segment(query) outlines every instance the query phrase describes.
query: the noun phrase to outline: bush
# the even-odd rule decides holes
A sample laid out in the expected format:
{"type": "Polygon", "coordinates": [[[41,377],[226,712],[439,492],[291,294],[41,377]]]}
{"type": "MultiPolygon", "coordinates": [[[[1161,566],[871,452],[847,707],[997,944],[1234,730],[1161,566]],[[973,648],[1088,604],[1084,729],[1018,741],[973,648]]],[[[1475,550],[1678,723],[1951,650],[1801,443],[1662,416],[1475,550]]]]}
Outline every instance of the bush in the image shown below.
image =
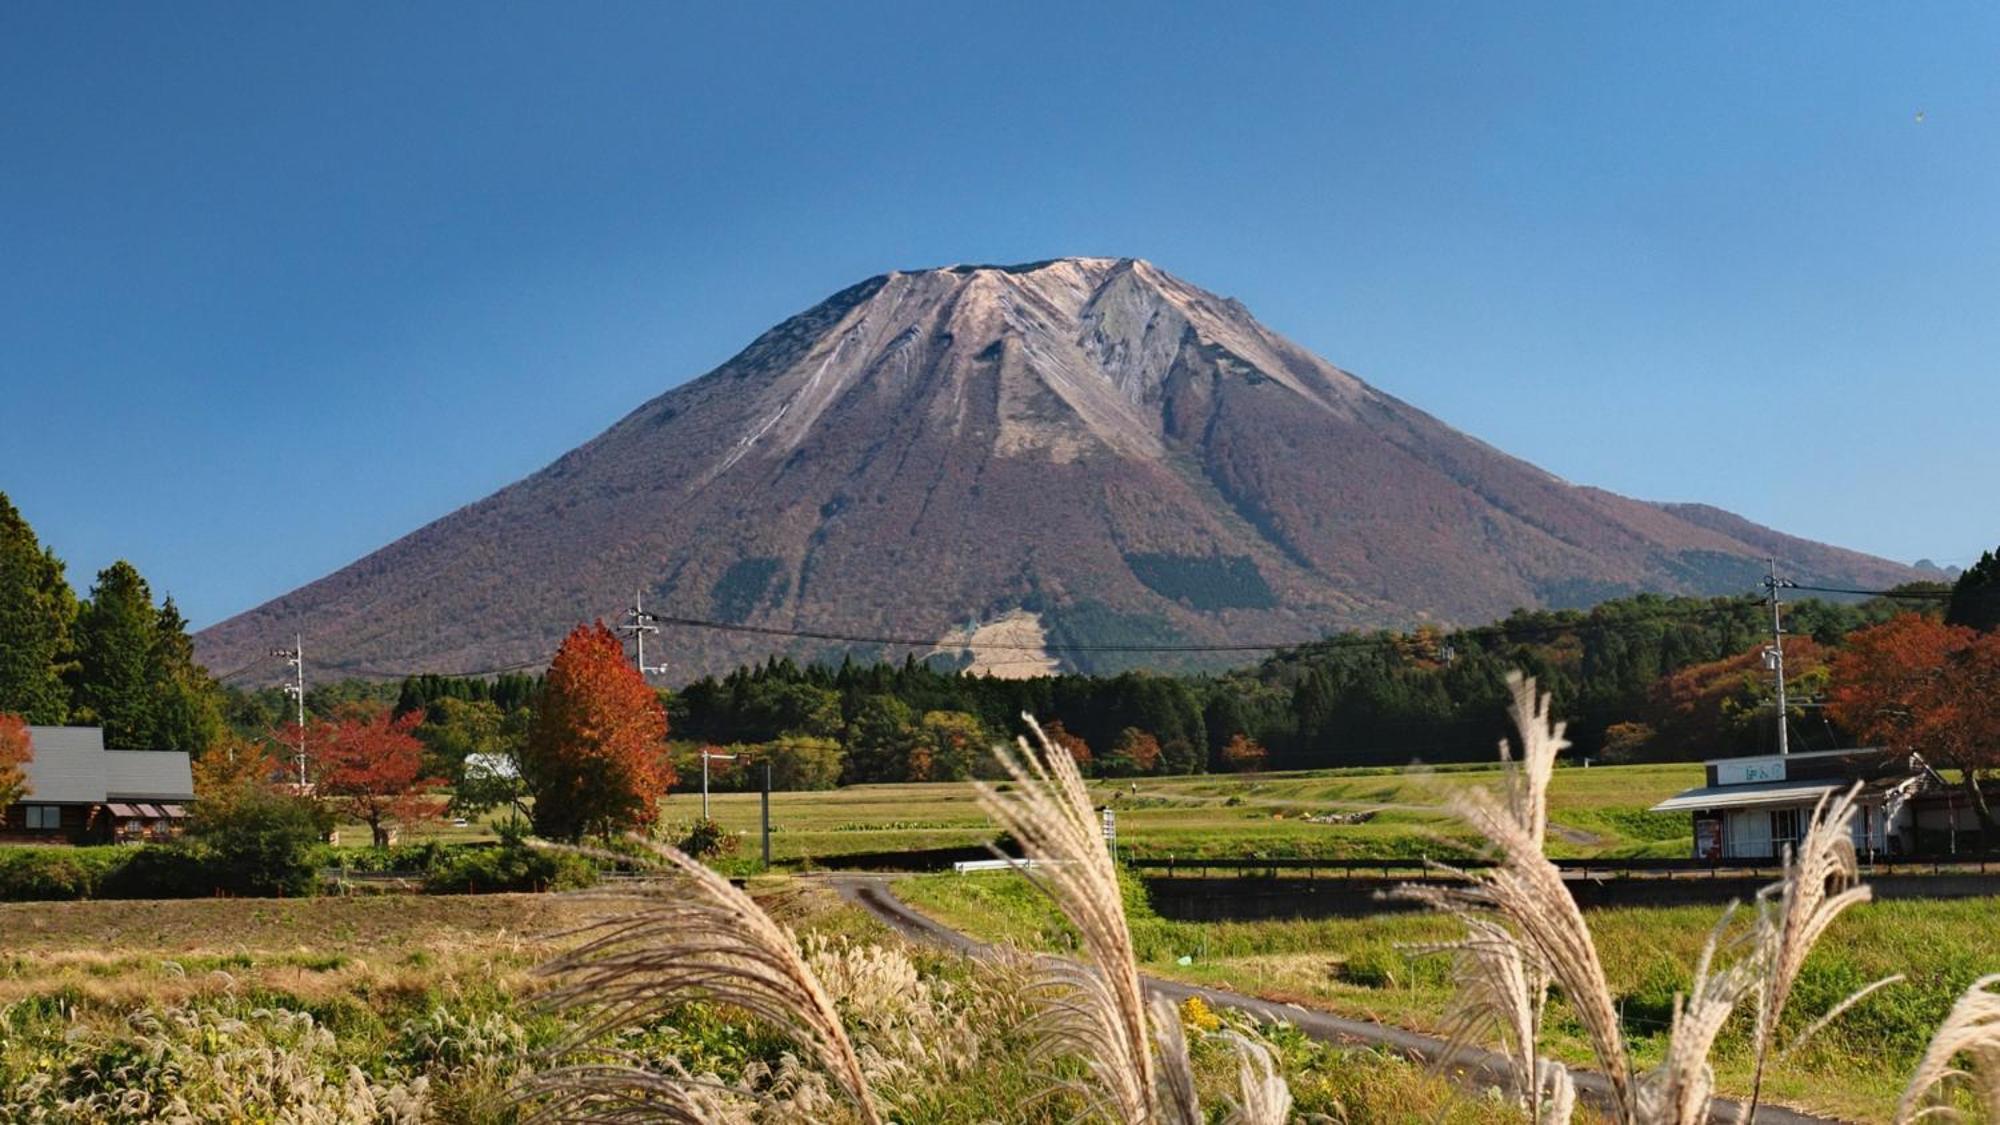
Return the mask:
{"type": "Polygon", "coordinates": [[[684,853],[698,859],[708,859],[735,854],[740,846],[740,839],[712,819],[697,818],[676,845],[684,853]]]}
{"type": "Polygon", "coordinates": [[[104,877],[125,859],[124,849],[104,848],[58,848],[30,847],[0,849],[0,901],[72,900],[93,897],[104,877]]]}
{"type": "Polygon", "coordinates": [[[328,828],[324,811],[302,800],[280,796],[259,794],[231,803],[223,814],[207,817],[198,815],[188,841],[179,846],[196,857],[210,890],[245,895],[309,895],[316,884],[315,858],[328,828]]]}
{"type": "MultiPolygon", "coordinates": [[[[217,869],[209,857],[197,846],[179,842],[175,845],[134,848],[123,861],[107,871],[96,890],[96,897],[111,899],[142,899],[204,897],[221,890],[242,894],[264,893],[256,891],[237,890],[217,869]]],[[[289,893],[309,893],[309,885],[289,893]]]]}
{"type": "Polygon", "coordinates": [[[596,883],[598,869],[588,858],[576,853],[506,844],[501,847],[459,851],[432,869],[425,879],[425,889],[432,893],[474,893],[533,892],[581,888],[596,883]]]}

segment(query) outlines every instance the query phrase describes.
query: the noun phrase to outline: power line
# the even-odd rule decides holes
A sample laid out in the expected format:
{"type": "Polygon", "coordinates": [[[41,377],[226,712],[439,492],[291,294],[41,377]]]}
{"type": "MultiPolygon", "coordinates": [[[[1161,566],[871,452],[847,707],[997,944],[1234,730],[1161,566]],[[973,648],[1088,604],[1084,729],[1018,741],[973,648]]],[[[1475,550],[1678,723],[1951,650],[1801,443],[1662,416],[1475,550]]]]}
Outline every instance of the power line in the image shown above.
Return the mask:
{"type": "MultiPolygon", "coordinates": [[[[1276,641],[1164,644],[1121,644],[997,642],[953,645],[938,639],[827,630],[787,628],[645,612],[641,622],[657,627],[663,625],[755,636],[922,649],[928,651],[1012,651],[1026,653],[1092,653],[1179,654],[1271,652],[1304,648],[1365,648],[1409,645],[1414,637],[1409,633],[1346,633],[1276,641]]],[[[1518,641],[1590,632],[1638,630],[1690,623],[1767,605],[1766,595],[1747,595],[1664,617],[1626,618],[1584,617],[1574,621],[1538,623],[1504,623],[1438,630],[1440,636],[1466,640],[1518,641]]],[[[321,667],[354,675],[393,679],[430,675],[452,678],[480,678],[546,666],[546,657],[490,668],[449,672],[367,668],[354,663],[322,662],[321,667]]],[[[1865,590],[1787,585],[1802,591],[1888,597],[1944,597],[1943,593],[1865,590]]],[[[255,668],[258,660],[213,678],[222,683],[255,668]]]]}
{"type": "Polygon", "coordinates": [[[1950,589],[1933,591],[1919,590],[1871,590],[1825,587],[1786,583],[1787,588],[1813,592],[1879,597],[1896,599],[1933,600],[1949,599],[1952,595],[1950,589]]]}
{"type": "MultiPolygon", "coordinates": [[[[1411,634],[1332,634],[1310,639],[1204,644],[1109,644],[1000,642],[952,645],[936,639],[873,635],[824,630],[792,629],[659,614],[653,620],[666,625],[751,635],[944,650],[982,649],[1056,653],[1177,653],[1256,652],[1317,646],[1348,646],[1407,645],[1411,634]]],[[[1764,604],[1762,597],[1746,597],[1670,618],[1596,620],[1588,618],[1577,621],[1511,625],[1503,623],[1440,631],[1443,635],[1464,638],[1492,637],[1510,639],[1540,635],[1566,635],[1581,631],[1649,627],[1729,613],[1764,604]]]]}

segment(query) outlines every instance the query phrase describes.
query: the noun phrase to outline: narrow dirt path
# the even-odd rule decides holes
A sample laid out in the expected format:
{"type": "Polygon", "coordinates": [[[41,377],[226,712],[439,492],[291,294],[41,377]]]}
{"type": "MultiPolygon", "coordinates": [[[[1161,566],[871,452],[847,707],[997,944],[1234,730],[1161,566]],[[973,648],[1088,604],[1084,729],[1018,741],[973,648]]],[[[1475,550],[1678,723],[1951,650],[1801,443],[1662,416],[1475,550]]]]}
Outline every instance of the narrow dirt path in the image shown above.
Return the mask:
{"type": "MultiPolygon", "coordinates": [[[[1181,1001],[1197,995],[1208,1005],[1243,1012],[1265,1022],[1286,1022],[1322,1042],[1384,1049],[1429,1066],[1449,1057],[1448,1075],[1471,1088],[1503,1087],[1511,1080],[1507,1060],[1495,1052],[1469,1047],[1452,1052],[1442,1039],[1389,1025],[1347,1018],[1293,1004],[1281,1004],[1222,989],[1194,985],[1147,975],[1143,979],[1148,990],[1181,1001]]],[[[889,883],[894,876],[845,873],[821,877],[845,900],[864,908],[905,936],[970,956],[978,956],[990,945],[941,924],[908,906],[893,893],[889,883]]],[[[1759,1106],[1757,1125],[1841,1125],[1839,1119],[1817,1116],[1777,1106],[1759,1106]]],[[[1579,1097],[1598,1107],[1610,1105],[1610,1084],[1602,1074],[1586,1071],[1572,1071],[1579,1097]]],[[[1712,1125],[1735,1125],[1742,1109],[1735,1101],[1716,1099],[1711,1112],[1712,1125]]]]}

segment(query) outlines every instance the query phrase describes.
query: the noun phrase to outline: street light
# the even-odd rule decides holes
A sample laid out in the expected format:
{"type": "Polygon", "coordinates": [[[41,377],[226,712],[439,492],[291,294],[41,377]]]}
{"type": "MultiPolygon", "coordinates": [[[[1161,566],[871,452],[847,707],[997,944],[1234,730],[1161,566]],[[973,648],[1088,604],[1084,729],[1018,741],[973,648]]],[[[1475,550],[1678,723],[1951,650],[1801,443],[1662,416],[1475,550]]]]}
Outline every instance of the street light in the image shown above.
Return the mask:
{"type": "Polygon", "coordinates": [[[705,747],[701,749],[702,769],[702,820],[709,820],[709,760],[735,760],[739,755],[712,752],[705,747]]]}

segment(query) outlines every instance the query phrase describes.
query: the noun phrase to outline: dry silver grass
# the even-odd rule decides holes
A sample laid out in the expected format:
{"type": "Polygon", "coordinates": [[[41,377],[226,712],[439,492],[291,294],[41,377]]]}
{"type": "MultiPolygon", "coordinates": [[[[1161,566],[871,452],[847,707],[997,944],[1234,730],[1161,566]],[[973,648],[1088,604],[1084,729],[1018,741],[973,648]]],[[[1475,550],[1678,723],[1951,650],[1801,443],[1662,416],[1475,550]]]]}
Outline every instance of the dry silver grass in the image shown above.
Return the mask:
{"type": "Polygon", "coordinates": [[[1238,1096],[1229,1101],[1229,1111],[1224,1125],[1280,1125],[1289,1120],[1292,1102],[1289,1086],[1281,1075],[1268,1046],[1232,1029],[1221,1033],[1234,1049],[1238,1063],[1238,1096]]]}
{"type": "MultiPolygon", "coordinates": [[[[1470,886],[1451,895],[1457,905],[1489,911],[1504,922],[1505,941],[1518,945],[1518,956],[1560,985],[1611,1083],[1622,1114],[1629,1120],[1634,1102],[1631,1070],[1614,998],[1587,924],[1558,871],[1543,853],[1548,785],[1557,755],[1567,746],[1563,724],[1550,720],[1548,696],[1538,694],[1533,680],[1510,674],[1511,715],[1521,738],[1519,763],[1510,768],[1502,796],[1476,789],[1454,796],[1447,807],[1490,840],[1499,852],[1499,864],[1474,876],[1470,886]]],[[[1497,1019],[1519,1029],[1520,985],[1497,977],[1482,986],[1496,998],[1497,1019]]],[[[1497,954],[1473,961],[1476,968],[1504,970],[1506,957],[1497,954]]],[[[1522,1092],[1532,1098],[1539,1087],[1540,1065],[1525,1068],[1537,1077],[1536,1086],[1522,1092]]],[[[1494,931],[1474,935],[1473,945],[1484,946],[1494,931]]],[[[1501,760],[1512,761],[1509,743],[1501,741],[1501,760]]]]}
{"type": "MultiPolygon", "coordinates": [[[[1811,950],[1843,911],[1871,897],[1861,883],[1850,835],[1858,787],[1816,808],[1805,837],[1787,859],[1784,877],[1759,893],[1750,931],[1725,941],[1734,908],[1715,927],[1698,962],[1690,995],[1677,998],[1666,1057],[1644,1076],[1635,1076],[1612,996],[1587,924],[1545,851],[1548,787],[1556,755],[1568,744],[1533,681],[1511,675],[1511,715],[1521,739],[1518,765],[1506,740],[1499,755],[1510,767],[1499,795],[1477,790],[1453,799],[1450,809],[1489,838],[1500,855],[1498,866],[1466,877],[1464,889],[1406,888],[1405,895],[1462,917],[1468,937],[1447,947],[1458,955],[1458,991],[1451,1028],[1455,1045],[1487,1030],[1498,1035],[1510,1060],[1518,1089],[1539,1121],[1566,1121],[1575,1093],[1537,1052],[1541,1006],[1549,980],[1559,984],[1613,1085],[1616,1117],[1634,1125],[1692,1125],[1709,1119],[1715,1083],[1709,1056],[1732,1011],[1754,997],[1756,1072],[1748,1114],[1753,1117],[1763,1074],[1777,1047],[1777,1029],[1795,982],[1811,950]]],[[[1901,978],[1891,977],[1866,986],[1835,1006],[1786,1046],[1792,1050],[1873,991],[1901,978]]],[[[1956,1052],[1976,1052],[1977,1035],[1956,1052]]]]}
{"type": "MultiPolygon", "coordinates": [[[[1157,1074],[1145,1003],[1118,879],[1082,778],[1070,754],[1051,744],[1031,715],[1024,716],[1042,751],[1038,755],[1023,738],[1016,749],[996,745],[995,756],[1016,784],[1007,793],[981,783],[977,788],[980,804],[992,819],[1019,841],[1025,854],[1039,864],[1031,874],[1081,934],[1084,960],[1049,959],[1043,964],[1051,991],[1043,1033],[1048,1050],[1083,1058],[1094,1083],[1083,1092],[1093,1107],[1117,1122],[1154,1121],[1157,1074]]],[[[1176,1093],[1165,1103],[1176,1108],[1182,1099],[1176,1093]]]]}
{"type": "Polygon", "coordinates": [[[1632,1117],[1649,1125],[1702,1125],[1709,1120],[1715,1080],[1709,1058],[1715,1042],[1732,1012],[1760,977],[1756,960],[1739,960],[1718,971],[1714,962],[1734,910],[1733,905],[1712,930],[1695,968],[1690,996],[1676,996],[1667,1052],[1660,1064],[1639,1078],[1632,1117]]]}
{"type": "MultiPolygon", "coordinates": [[[[545,1003],[577,1018],[571,1045],[581,1045],[614,1029],[645,1023],[686,1001],[705,1000],[742,1010],[779,1028],[821,1066],[867,1125],[883,1120],[854,1047],[827,993],[800,953],[793,936],[728,881],[674,848],[648,843],[670,877],[634,892],[596,896],[632,902],[631,911],[579,927],[563,936],[582,942],[541,970],[557,981],[545,1003]]],[[[687,1081],[626,1065],[608,1064],[558,1069],[538,1077],[524,1092],[546,1099],[530,1120],[677,1120],[700,1100],[687,1081]]]]}
{"type": "MultiPolygon", "coordinates": [[[[1841,913],[1872,898],[1871,890],[1860,882],[1852,828],[1859,788],[1857,784],[1839,797],[1819,801],[1803,839],[1788,853],[1783,878],[1758,892],[1754,958],[1761,970],[1753,983],[1754,1013],[1753,1044],[1756,1059],[1749,1113],[1752,1117],[1760,1099],[1763,1076],[1777,1049],[1777,1030],[1793,987],[1810,952],[1841,913]]],[[[1866,986],[1839,1003],[1792,1042],[1787,1050],[1798,1048],[1821,1028],[1870,993],[1902,978],[1889,977],[1866,986]]]]}
{"type": "MultiPolygon", "coordinates": [[[[995,756],[1015,783],[1007,792],[981,783],[977,788],[982,809],[1017,841],[1036,867],[1029,873],[1079,932],[1084,956],[1079,960],[1051,958],[1042,961],[1047,997],[1040,1030],[1044,1053],[1076,1057],[1084,1063],[1090,1082],[1075,1087],[1093,1113],[1125,1125],[1150,1125],[1157,1122],[1191,1125],[1203,1121],[1180,1015],[1171,1003],[1154,1004],[1150,1023],[1117,873],[1080,773],[1069,753],[1052,745],[1032,716],[1024,716],[1040,752],[1023,737],[1014,748],[995,746],[995,756]]],[[[1269,1056],[1244,1036],[1232,1040],[1242,1062],[1244,1087],[1232,1119],[1251,1125],[1280,1125],[1289,1111],[1290,1094],[1269,1056]]]]}
{"type": "Polygon", "coordinates": [[[1930,1118],[1962,1119],[1963,1115],[1956,1107],[1934,1103],[1952,1087],[1966,1086],[1988,1121],[2000,1121],[2000,973],[1979,978],[1963,993],[1932,1039],[1900,1101],[1895,1120],[1902,1125],[1930,1118]],[[1961,1056],[1969,1061],[1970,1069],[1961,1069],[1955,1064],[1961,1056]]]}

